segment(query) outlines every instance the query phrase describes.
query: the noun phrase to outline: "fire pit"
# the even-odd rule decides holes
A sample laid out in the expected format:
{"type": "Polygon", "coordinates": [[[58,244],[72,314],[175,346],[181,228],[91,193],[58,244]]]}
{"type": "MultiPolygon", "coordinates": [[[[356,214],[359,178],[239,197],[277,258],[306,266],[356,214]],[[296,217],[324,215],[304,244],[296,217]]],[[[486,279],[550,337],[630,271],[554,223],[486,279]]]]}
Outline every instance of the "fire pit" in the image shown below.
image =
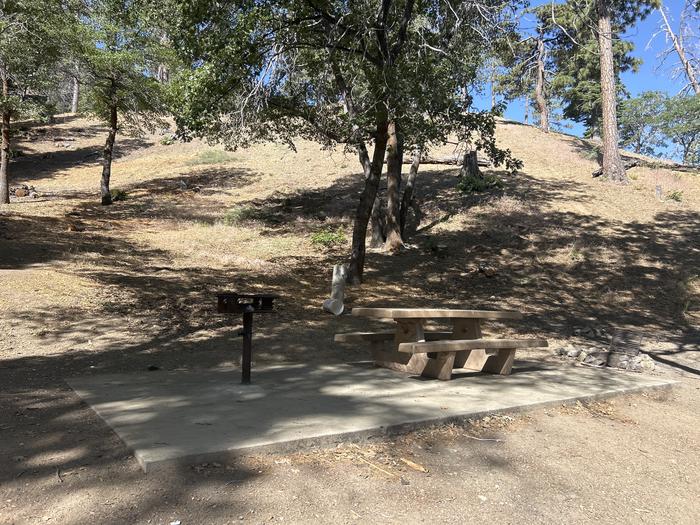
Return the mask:
{"type": "Polygon", "coordinates": [[[243,314],[243,330],[240,334],[243,338],[243,348],[241,365],[242,371],[242,384],[251,384],[252,339],[253,313],[268,313],[274,311],[274,300],[279,296],[272,294],[241,294],[233,292],[222,292],[217,295],[218,302],[217,309],[218,313],[229,314],[243,314]]]}

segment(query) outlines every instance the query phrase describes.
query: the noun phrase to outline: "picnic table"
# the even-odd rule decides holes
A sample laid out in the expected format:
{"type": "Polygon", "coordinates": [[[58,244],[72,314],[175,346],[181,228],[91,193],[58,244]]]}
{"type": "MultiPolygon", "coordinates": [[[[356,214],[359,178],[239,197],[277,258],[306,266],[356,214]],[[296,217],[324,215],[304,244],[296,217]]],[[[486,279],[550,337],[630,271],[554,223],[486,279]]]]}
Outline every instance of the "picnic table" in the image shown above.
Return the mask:
{"type": "Polygon", "coordinates": [[[352,309],[352,315],[374,319],[389,319],[395,322],[394,330],[378,332],[355,332],[335,335],[335,342],[369,342],[375,365],[407,373],[445,380],[451,379],[453,369],[468,369],[505,375],[510,374],[516,350],[520,348],[547,347],[547,341],[536,339],[483,339],[481,332],[481,322],[485,320],[513,320],[522,319],[522,313],[515,311],[506,311],[418,308],[374,308],[360,307],[352,309]],[[452,331],[427,331],[425,325],[428,320],[451,320],[452,331]]]}

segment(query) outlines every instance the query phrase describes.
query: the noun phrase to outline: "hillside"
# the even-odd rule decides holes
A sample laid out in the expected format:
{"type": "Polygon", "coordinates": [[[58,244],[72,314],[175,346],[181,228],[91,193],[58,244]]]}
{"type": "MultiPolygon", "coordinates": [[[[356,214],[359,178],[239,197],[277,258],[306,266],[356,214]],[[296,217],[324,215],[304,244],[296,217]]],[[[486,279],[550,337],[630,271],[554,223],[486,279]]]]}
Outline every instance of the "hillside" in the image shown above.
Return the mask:
{"type": "MultiPolygon", "coordinates": [[[[258,359],[317,359],[320,354],[301,345],[315,332],[331,333],[356,320],[321,315],[318,307],[328,292],[331,266],[343,260],[348,247],[315,248],[310,239],[313,233],[340,226],[349,235],[360,180],[355,155],[323,151],[313,144],[300,142],[296,154],[283,146],[266,145],[231,153],[199,143],[161,145],[159,135],[138,139],[120,137],[111,187],[125,191],[128,198],[109,207],[100,206],[95,195],[100,170],[97,157],[104,135],[95,123],[67,118],[54,126],[28,128],[17,146],[25,154],[12,164],[13,185],[33,185],[40,197],[19,199],[2,209],[1,255],[2,274],[3,354],[17,356],[68,354],[79,360],[91,360],[93,352],[120,344],[120,356],[157,345],[158,359],[184,365],[172,350],[211,348],[211,365],[219,360],[226,343],[224,323],[213,314],[213,292],[222,289],[256,289],[283,294],[281,313],[262,330],[271,340],[270,353],[258,359]],[[84,326],[82,319],[101,318],[99,325],[84,326]]],[[[661,169],[631,168],[632,185],[620,188],[589,176],[596,166],[590,147],[576,138],[503,122],[498,131],[500,142],[525,163],[518,176],[503,175],[504,190],[465,198],[455,190],[455,168],[422,165],[417,188],[426,216],[407,250],[397,256],[370,254],[365,285],[349,293],[348,304],[458,305],[523,309],[532,330],[549,338],[567,339],[577,327],[592,325],[609,330],[635,325],[675,339],[697,327],[700,218],[700,180],[697,175],[661,169]],[[676,192],[679,202],[654,196],[658,184],[666,195],[676,192]],[[476,269],[487,264],[497,273],[490,279],[476,269]],[[438,258],[433,248],[443,246],[438,258]]],[[[347,359],[346,351],[327,345],[322,358],[347,359]]]]}
{"type": "Polygon", "coordinates": [[[322,363],[368,359],[367,349],[333,344],[333,333],[367,329],[367,321],[347,315],[332,317],[319,307],[330,291],[331,266],[344,260],[361,179],[356,157],[300,141],[296,153],[281,146],[266,145],[231,153],[198,142],[161,145],[164,135],[119,139],[111,186],[127,197],[105,208],[98,203],[99,157],[105,131],[93,122],[65,117],[55,125],[27,127],[14,146],[21,154],[12,164],[12,187],[33,186],[38,196],[19,197],[0,211],[0,521],[11,523],[154,523],[307,522],[311,510],[319,522],[419,522],[429,515],[445,523],[471,515],[484,522],[511,521],[514,510],[526,522],[633,522],[643,516],[653,522],[692,523],[697,491],[697,375],[700,368],[700,175],[641,167],[630,169],[631,186],[619,187],[590,177],[596,165],[590,146],[575,138],[511,123],[499,124],[498,139],[525,163],[522,172],[512,177],[497,171],[504,189],[465,197],[456,191],[456,168],[422,165],[417,186],[425,216],[407,248],[397,255],[370,251],[363,286],[349,289],[345,306],[440,306],[523,310],[524,322],[486,326],[486,332],[544,336],[551,348],[517,354],[550,362],[562,362],[555,350],[568,344],[602,347],[616,328],[641,327],[646,333],[644,349],[653,355],[658,373],[680,380],[675,390],[466,421],[463,426],[441,426],[390,439],[290,455],[256,455],[226,466],[214,462],[144,476],[128,449],[66,384],[66,378],[93,374],[238,366],[240,341],[233,333],[239,321],[215,314],[215,293],[221,290],[257,290],[281,294],[277,313],[255,317],[254,365],[277,363],[322,363]],[[344,231],[346,241],[327,248],[313,242],[315,233],[344,231]]]}

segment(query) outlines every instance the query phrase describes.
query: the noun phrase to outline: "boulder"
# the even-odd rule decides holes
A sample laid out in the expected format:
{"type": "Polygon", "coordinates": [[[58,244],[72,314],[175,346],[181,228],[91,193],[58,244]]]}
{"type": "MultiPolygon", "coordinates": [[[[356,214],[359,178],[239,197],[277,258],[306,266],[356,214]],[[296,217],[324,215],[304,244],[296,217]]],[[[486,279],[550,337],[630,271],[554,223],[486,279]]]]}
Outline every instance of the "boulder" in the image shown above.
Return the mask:
{"type": "Polygon", "coordinates": [[[604,351],[596,351],[588,353],[582,362],[588,365],[601,367],[607,365],[609,353],[604,351]]]}
{"type": "Polygon", "coordinates": [[[608,366],[622,369],[626,369],[630,368],[630,362],[631,360],[629,355],[623,353],[619,353],[611,352],[608,356],[607,364],[608,366]]]}

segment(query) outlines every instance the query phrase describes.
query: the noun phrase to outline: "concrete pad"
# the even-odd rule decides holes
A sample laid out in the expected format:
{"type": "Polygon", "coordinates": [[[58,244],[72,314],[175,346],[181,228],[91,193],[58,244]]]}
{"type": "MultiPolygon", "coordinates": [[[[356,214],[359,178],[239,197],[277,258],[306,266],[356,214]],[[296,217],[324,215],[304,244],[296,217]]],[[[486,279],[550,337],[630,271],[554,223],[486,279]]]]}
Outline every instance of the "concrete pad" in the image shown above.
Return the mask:
{"type": "Polygon", "coordinates": [[[105,375],[70,379],[68,383],[106,422],[133,451],[144,470],[181,461],[196,462],[245,453],[289,450],[305,446],[323,444],[413,428],[417,426],[504,411],[514,411],[543,405],[558,404],[668,386],[674,382],[637,374],[565,365],[559,366],[520,362],[509,377],[464,371],[448,382],[412,377],[365,364],[277,367],[253,370],[253,385],[240,385],[240,371],[193,371],[155,372],[127,375],[105,375]]]}

